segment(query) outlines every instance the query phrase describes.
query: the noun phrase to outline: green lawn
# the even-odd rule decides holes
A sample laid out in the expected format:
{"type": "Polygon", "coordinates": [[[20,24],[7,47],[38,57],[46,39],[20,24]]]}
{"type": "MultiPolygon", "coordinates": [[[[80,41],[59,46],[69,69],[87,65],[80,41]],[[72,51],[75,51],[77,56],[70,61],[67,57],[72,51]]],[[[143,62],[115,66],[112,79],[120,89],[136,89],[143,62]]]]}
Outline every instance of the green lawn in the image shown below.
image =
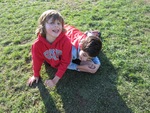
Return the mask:
{"type": "Polygon", "coordinates": [[[0,0],[0,76],[0,113],[150,113],[150,0],[0,0]],[[96,29],[102,32],[103,47],[102,51],[99,55],[102,65],[95,75],[84,73],[68,70],[55,88],[49,89],[42,83],[47,79],[53,77],[56,71],[47,64],[43,64],[41,72],[42,78],[38,84],[35,84],[31,87],[25,86],[28,79],[32,74],[31,54],[30,51],[31,45],[36,37],[35,33],[34,33],[37,26],[37,21],[42,12],[43,12],[49,9],[58,9],[65,19],[65,23],[73,25],[83,31],[96,29]]]}

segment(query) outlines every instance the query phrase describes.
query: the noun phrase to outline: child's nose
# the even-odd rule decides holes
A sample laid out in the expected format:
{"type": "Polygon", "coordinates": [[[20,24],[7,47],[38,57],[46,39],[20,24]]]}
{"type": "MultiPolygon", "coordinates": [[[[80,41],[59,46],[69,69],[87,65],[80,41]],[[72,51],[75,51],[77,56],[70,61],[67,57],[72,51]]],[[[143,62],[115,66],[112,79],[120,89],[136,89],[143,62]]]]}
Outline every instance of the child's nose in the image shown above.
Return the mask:
{"type": "Polygon", "coordinates": [[[58,25],[56,22],[54,26],[57,27],[58,25]]]}
{"type": "Polygon", "coordinates": [[[83,61],[87,61],[87,58],[83,58],[83,61]]]}

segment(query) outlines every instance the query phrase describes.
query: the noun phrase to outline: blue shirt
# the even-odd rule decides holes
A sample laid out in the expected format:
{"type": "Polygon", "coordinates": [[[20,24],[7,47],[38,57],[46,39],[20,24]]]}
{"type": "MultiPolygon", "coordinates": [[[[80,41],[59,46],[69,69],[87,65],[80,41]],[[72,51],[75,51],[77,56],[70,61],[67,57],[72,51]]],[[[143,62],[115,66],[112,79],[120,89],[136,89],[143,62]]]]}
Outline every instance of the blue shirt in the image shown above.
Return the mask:
{"type": "MultiPolygon", "coordinates": [[[[79,53],[80,49],[76,49],[75,46],[72,46],[72,58],[70,63],[68,67],[68,69],[73,70],[77,70],[77,66],[79,66],[71,61],[79,58],[79,53]]],[[[98,56],[94,57],[91,59],[94,63],[95,64],[100,64],[100,61],[98,57],[96,57],[98,56]]]]}

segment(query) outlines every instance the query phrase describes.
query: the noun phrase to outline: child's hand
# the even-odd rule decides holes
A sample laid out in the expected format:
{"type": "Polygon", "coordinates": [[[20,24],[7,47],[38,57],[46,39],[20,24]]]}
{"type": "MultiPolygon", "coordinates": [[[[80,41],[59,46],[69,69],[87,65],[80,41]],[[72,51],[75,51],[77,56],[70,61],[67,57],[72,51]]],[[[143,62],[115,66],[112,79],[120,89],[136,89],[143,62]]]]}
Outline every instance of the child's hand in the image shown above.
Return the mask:
{"type": "Polygon", "coordinates": [[[93,65],[95,64],[91,64],[89,65],[83,65],[83,69],[86,71],[84,72],[95,73],[95,68],[97,68],[93,65]]]}
{"type": "Polygon", "coordinates": [[[28,86],[32,86],[32,85],[35,80],[37,84],[38,83],[39,77],[35,77],[33,76],[29,78],[27,84],[28,86]]]}
{"type": "Polygon", "coordinates": [[[55,83],[51,80],[46,80],[45,83],[45,85],[49,87],[50,88],[56,87],[54,86],[57,84],[53,84],[55,83]]]}
{"type": "Polygon", "coordinates": [[[96,68],[94,64],[91,64],[87,66],[91,69],[95,69],[96,68]]]}

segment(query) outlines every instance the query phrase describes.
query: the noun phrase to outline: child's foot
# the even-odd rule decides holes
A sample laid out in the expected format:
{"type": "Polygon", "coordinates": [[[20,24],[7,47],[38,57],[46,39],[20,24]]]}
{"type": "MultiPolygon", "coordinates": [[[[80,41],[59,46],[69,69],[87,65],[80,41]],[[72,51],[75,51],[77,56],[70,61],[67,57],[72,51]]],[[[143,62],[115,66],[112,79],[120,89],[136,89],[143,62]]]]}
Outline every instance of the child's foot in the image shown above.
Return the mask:
{"type": "Polygon", "coordinates": [[[94,36],[101,37],[101,33],[97,30],[93,30],[95,31],[89,31],[85,32],[87,36],[94,36]]]}
{"type": "Polygon", "coordinates": [[[89,31],[95,36],[101,37],[101,33],[99,31],[95,30],[96,31],[89,31]]]}

